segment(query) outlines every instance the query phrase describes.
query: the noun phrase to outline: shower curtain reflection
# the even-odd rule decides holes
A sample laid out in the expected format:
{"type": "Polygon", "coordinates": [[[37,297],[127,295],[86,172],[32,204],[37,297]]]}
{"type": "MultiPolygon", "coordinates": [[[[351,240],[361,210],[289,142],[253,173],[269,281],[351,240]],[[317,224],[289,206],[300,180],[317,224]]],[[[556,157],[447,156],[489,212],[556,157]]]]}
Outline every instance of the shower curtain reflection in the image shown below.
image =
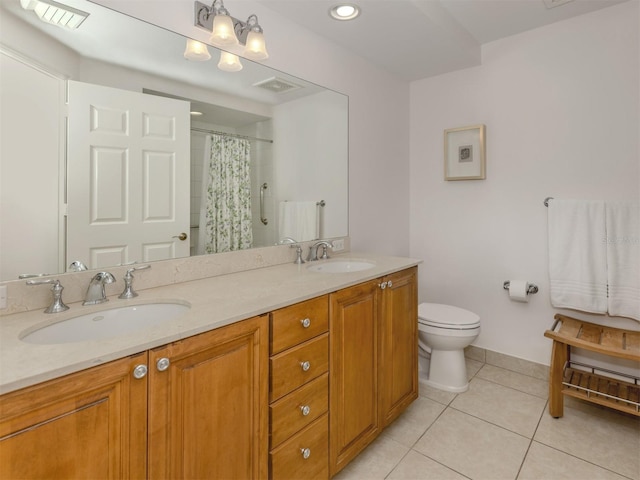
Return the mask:
{"type": "Polygon", "coordinates": [[[207,136],[205,147],[199,227],[198,254],[205,254],[225,252],[251,248],[253,243],[252,226],[250,164],[251,148],[249,140],[225,135],[213,134],[207,136]]]}

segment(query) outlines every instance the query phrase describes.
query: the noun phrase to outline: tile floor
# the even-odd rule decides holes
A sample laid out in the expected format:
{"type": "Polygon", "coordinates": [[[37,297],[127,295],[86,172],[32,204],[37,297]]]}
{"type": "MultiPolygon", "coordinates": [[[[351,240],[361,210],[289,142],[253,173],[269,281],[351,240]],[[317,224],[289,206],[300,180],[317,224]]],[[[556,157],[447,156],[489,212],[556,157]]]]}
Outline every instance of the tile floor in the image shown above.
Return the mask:
{"type": "Polygon", "coordinates": [[[572,399],[565,399],[564,417],[554,420],[547,412],[547,382],[467,358],[468,375],[471,379],[469,391],[461,394],[453,394],[421,386],[420,397],[362,453],[337,476],[335,480],[413,479],[480,480],[599,479],[640,480],[640,418],[572,399]]]}

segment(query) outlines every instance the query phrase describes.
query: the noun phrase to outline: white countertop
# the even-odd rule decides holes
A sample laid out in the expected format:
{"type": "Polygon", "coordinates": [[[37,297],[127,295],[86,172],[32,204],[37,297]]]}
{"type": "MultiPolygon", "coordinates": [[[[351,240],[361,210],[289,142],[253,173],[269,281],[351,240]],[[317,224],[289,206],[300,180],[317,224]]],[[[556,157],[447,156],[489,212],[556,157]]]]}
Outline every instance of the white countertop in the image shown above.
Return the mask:
{"type": "Polygon", "coordinates": [[[71,310],[56,314],[45,314],[40,310],[0,317],[0,394],[12,391],[143,351],[274,310],[289,305],[417,265],[422,261],[409,258],[350,253],[335,256],[329,261],[343,259],[358,259],[376,263],[373,268],[353,273],[317,273],[306,270],[310,263],[299,265],[291,263],[143,290],[133,300],[120,300],[115,296],[109,297],[109,302],[95,306],[83,306],[79,303],[69,304],[71,310]],[[175,319],[150,328],[107,340],[48,345],[29,344],[21,340],[26,334],[44,326],[88,313],[124,306],[151,303],[165,303],[174,301],[191,304],[189,311],[175,319]]]}

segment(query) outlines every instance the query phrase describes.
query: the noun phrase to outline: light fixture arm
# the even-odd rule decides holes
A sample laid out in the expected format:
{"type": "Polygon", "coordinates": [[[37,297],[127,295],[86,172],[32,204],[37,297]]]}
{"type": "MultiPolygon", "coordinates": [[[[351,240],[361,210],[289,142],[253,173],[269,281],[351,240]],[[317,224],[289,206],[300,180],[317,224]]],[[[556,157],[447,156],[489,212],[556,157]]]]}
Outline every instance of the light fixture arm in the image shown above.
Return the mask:
{"type": "Polygon", "coordinates": [[[230,15],[224,6],[223,0],[214,0],[211,7],[199,1],[195,1],[195,18],[194,25],[210,32],[213,28],[213,18],[220,14],[229,16],[233,22],[234,30],[237,38],[240,44],[246,45],[248,33],[252,31],[260,33],[263,33],[262,27],[259,25],[257,15],[253,14],[249,16],[246,23],[230,15]]]}

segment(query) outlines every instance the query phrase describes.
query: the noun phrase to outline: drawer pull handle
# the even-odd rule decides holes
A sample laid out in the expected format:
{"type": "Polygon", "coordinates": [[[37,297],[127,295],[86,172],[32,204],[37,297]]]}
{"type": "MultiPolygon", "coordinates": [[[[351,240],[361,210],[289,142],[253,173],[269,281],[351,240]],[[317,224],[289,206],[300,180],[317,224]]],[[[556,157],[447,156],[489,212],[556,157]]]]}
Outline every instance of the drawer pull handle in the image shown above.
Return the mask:
{"type": "Polygon", "coordinates": [[[390,289],[393,285],[393,284],[391,280],[390,279],[387,283],[387,285],[390,289]]]}
{"type": "Polygon", "coordinates": [[[303,328],[309,328],[311,323],[311,320],[308,318],[307,318],[300,320],[300,321],[303,328]]]}
{"type": "Polygon", "coordinates": [[[145,377],[148,371],[147,365],[141,364],[139,365],[138,365],[134,368],[133,373],[134,378],[139,379],[141,379],[145,377]]]}
{"type": "Polygon", "coordinates": [[[311,367],[311,366],[309,361],[303,361],[305,362],[300,362],[300,365],[302,369],[304,372],[308,371],[311,367]]]}
{"type": "Polygon", "coordinates": [[[303,416],[308,416],[310,413],[310,406],[306,405],[302,406],[300,406],[300,409],[303,416]]]}
{"type": "Polygon", "coordinates": [[[300,449],[303,459],[305,459],[305,460],[309,458],[311,454],[311,452],[309,448],[302,448],[300,449]]]}
{"type": "Polygon", "coordinates": [[[382,290],[386,289],[387,285],[387,282],[383,282],[380,284],[378,284],[379,288],[383,289],[382,290]]]}

